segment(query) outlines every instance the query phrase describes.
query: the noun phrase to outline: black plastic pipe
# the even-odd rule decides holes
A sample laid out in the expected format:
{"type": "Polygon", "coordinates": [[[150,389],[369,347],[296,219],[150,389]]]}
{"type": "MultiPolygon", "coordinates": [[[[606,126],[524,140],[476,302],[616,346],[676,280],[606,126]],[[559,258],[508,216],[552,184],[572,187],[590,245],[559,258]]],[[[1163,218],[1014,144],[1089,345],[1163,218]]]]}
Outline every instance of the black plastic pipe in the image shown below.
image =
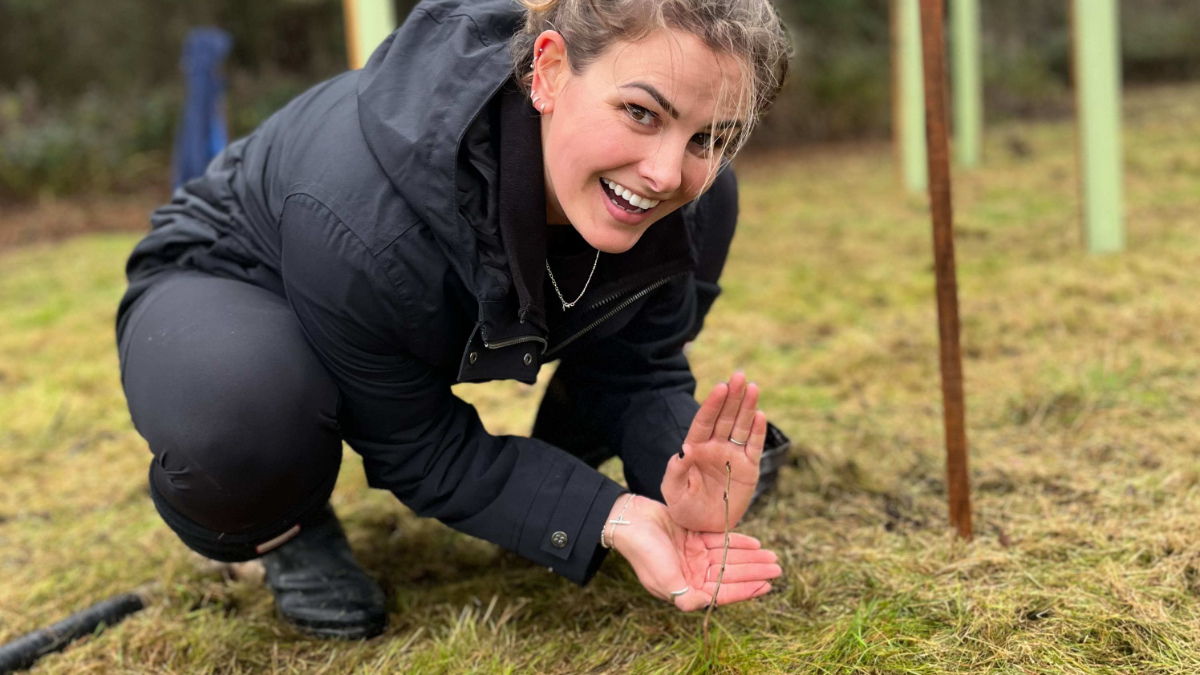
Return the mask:
{"type": "Polygon", "coordinates": [[[26,635],[0,647],[0,675],[11,673],[29,668],[45,655],[61,650],[75,640],[94,633],[102,626],[113,626],[128,616],[144,609],[144,600],[137,594],[129,593],[113,597],[81,611],[51,626],[26,635]]]}

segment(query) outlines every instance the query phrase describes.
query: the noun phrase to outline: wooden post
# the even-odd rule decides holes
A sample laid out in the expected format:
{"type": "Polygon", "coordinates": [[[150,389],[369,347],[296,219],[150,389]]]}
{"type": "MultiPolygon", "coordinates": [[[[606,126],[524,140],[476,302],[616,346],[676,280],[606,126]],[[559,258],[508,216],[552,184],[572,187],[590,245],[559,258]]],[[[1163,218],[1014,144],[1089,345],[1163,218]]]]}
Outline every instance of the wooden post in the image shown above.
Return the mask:
{"type": "Polygon", "coordinates": [[[921,38],[921,26],[918,0],[891,0],[893,83],[893,134],[902,181],[908,191],[915,194],[923,193],[927,188],[928,180],[925,131],[925,111],[922,93],[921,38]]]}
{"type": "Polygon", "coordinates": [[[965,425],[965,412],[957,296],[945,83],[946,79],[943,0],[920,0],[920,11],[924,67],[926,120],[928,147],[929,190],[932,215],[942,383],[947,454],[947,479],[950,522],[962,538],[971,539],[972,531],[965,425]]]}
{"type": "Polygon", "coordinates": [[[1121,125],[1121,87],[1118,0],[1072,0],[1073,55],[1081,178],[1081,200],[1086,243],[1090,253],[1120,252],[1125,246],[1123,221],[1121,125]]]}
{"type": "Polygon", "coordinates": [[[351,69],[358,69],[362,67],[375,49],[396,27],[395,9],[392,0],[343,0],[344,19],[346,38],[348,62],[351,69]]]}
{"type": "Polygon", "coordinates": [[[983,94],[982,75],[981,26],[979,0],[951,0],[953,61],[954,131],[956,156],[960,165],[968,168],[978,166],[981,160],[983,125],[983,94]]]}

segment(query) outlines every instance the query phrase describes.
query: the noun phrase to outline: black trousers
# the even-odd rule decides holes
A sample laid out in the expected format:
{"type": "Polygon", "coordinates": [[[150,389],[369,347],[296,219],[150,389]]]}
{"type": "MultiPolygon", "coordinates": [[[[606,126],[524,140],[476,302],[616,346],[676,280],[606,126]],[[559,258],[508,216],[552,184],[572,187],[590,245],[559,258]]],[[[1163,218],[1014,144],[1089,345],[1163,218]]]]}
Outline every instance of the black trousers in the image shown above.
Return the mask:
{"type": "MultiPolygon", "coordinates": [[[[208,557],[229,562],[253,559],[282,543],[325,505],[335,485],[341,461],[342,440],[337,421],[339,394],[335,384],[306,341],[298,321],[283,297],[250,283],[189,271],[175,271],[161,275],[129,310],[118,340],[123,385],[134,426],[147,441],[153,456],[149,472],[150,491],[159,514],[189,547],[208,557]]],[[[729,171],[714,189],[730,190],[732,198],[716,200],[723,212],[705,214],[699,239],[697,277],[700,310],[692,334],[697,334],[716,293],[716,284],[727,256],[736,220],[736,185],[729,171]]],[[[594,466],[610,456],[598,434],[572,413],[560,384],[552,379],[535,424],[534,435],[577,455],[594,466]]]]}

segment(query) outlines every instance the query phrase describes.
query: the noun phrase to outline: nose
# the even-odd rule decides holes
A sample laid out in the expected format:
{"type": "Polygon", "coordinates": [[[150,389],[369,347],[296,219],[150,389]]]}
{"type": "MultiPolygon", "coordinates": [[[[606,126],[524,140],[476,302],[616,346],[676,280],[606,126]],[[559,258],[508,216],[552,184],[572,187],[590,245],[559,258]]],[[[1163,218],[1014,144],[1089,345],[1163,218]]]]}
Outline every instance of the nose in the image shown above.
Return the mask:
{"type": "Polygon", "coordinates": [[[654,191],[656,197],[665,197],[673,194],[678,190],[682,182],[683,165],[685,157],[686,147],[664,141],[651,148],[647,156],[639,165],[640,176],[649,188],[654,191]]]}

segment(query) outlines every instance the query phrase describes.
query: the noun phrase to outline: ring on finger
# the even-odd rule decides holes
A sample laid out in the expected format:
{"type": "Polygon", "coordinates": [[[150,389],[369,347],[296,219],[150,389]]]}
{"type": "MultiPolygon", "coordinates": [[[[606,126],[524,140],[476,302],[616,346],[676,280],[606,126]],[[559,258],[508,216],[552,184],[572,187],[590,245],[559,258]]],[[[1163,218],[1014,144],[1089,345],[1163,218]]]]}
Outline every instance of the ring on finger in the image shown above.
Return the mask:
{"type": "Polygon", "coordinates": [[[675,598],[683,595],[691,591],[690,585],[678,591],[669,592],[671,602],[674,602],[675,598]]]}
{"type": "Polygon", "coordinates": [[[745,441],[739,441],[735,440],[731,435],[728,440],[732,443],[739,446],[746,446],[748,443],[748,439],[745,441]]]}

